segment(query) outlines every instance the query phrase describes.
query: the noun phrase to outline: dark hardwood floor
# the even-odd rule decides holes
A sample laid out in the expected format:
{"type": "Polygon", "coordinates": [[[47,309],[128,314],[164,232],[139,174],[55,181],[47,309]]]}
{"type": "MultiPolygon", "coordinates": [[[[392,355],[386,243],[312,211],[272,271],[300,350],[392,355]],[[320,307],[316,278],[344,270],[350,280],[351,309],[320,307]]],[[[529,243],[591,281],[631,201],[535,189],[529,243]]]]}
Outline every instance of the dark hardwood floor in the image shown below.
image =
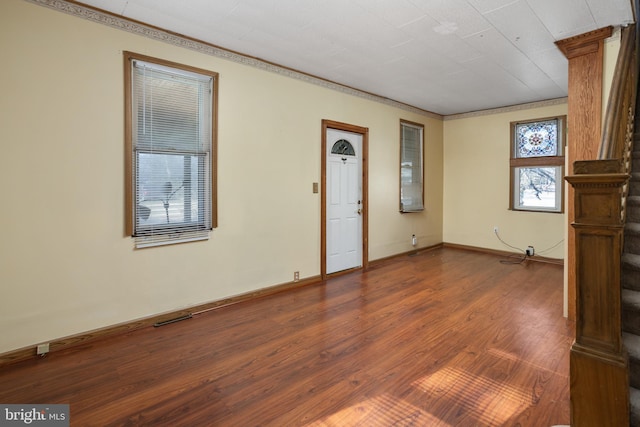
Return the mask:
{"type": "Polygon", "coordinates": [[[572,328],[562,316],[563,275],[561,266],[534,262],[512,265],[503,264],[500,257],[456,249],[439,249],[374,264],[368,272],[344,275],[319,284],[207,312],[184,321],[157,328],[149,328],[51,354],[44,358],[7,366],[0,370],[0,403],[70,403],[71,426],[521,426],[544,427],[569,423],[569,355],[572,328]]]}

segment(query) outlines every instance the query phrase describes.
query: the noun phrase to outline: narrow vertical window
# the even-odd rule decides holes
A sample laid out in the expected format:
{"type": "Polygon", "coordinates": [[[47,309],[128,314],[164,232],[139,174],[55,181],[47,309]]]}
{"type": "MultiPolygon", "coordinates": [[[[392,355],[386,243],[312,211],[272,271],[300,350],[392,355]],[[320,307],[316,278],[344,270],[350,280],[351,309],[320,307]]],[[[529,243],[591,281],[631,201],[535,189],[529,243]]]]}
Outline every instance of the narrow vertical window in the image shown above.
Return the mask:
{"type": "Polygon", "coordinates": [[[564,159],[564,116],[511,123],[511,150],[512,154],[510,164],[511,185],[510,200],[511,209],[516,210],[558,212],[562,212],[562,207],[564,159]]]}
{"type": "Polygon", "coordinates": [[[424,175],[423,162],[423,144],[424,125],[401,120],[400,123],[400,212],[415,212],[424,210],[424,200],[423,179],[424,175]]]}
{"type": "Polygon", "coordinates": [[[126,138],[129,161],[127,169],[127,233],[135,237],[137,247],[144,247],[207,239],[214,224],[215,201],[214,166],[215,102],[217,74],[125,52],[126,114],[126,138]]]}

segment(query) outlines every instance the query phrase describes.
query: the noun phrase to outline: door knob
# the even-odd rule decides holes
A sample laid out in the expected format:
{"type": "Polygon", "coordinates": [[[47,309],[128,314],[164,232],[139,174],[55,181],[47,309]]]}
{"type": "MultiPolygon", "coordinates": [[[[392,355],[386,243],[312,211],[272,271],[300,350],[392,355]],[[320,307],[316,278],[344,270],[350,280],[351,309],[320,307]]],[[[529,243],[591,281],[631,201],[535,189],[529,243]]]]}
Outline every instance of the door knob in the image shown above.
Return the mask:
{"type": "Polygon", "coordinates": [[[363,210],[359,209],[357,210],[357,214],[361,215],[362,211],[363,210]]]}

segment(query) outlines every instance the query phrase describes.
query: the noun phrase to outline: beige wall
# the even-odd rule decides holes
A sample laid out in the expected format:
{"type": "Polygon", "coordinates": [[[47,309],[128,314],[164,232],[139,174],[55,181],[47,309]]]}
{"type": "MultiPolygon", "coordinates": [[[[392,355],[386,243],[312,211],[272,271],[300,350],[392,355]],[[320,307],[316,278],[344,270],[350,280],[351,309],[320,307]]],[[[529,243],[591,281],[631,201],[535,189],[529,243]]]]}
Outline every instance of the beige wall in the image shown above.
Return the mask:
{"type": "Polygon", "coordinates": [[[563,245],[559,244],[553,249],[546,251],[564,239],[565,214],[526,212],[509,210],[510,122],[554,116],[567,114],[567,103],[556,105],[503,112],[494,114],[466,117],[444,121],[445,158],[444,191],[444,242],[507,251],[515,251],[501,243],[494,233],[494,226],[498,227],[500,237],[511,246],[524,249],[531,244],[539,255],[554,258],[563,258],[563,245]]]}
{"type": "Polygon", "coordinates": [[[320,145],[321,119],[328,119],[370,128],[369,183],[369,258],[373,260],[411,250],[411,234],[417,234],[420,247],[442,243],[443,121],[290,78],[135,35],[18,0],[0,1],[0,51],[4,60],[0,70],[0,143],[1,221],[4,227],[0,244],[0,353],[50,340],[291,281],[295,270],[304,278],[320,274],[320,194],[312,194],[312,183],[320,181],[320,145]],[[124,237],[123,49],[216,71],[220,74],[219,121],[219,226],[208,241],[134,251],[132,239],[124,237]],[[398,213],[398,139],[400,118],[425,124],[426,212],[417,214],[398,213]]]}
{"type": "MultiPolygon", "coordinates": [[[[98,328],[216,300],[291,281],[295,270],[304,278],[320,274],[320,196],[312,193],[312,183],[320,181],[320,136],[322,118],[369,127],[369,260],[374,260],[411,250],[410,237],[415,233],[422,248],[444,242],[510,251],[492,233],[497,225],[504,240],[517,247],[532,245],[540,252],[564,238],[565,215],[508,211],[509,121],[566,114],[566,104],[509,111],[443,121],[273,73],[100,25],[20,0],[0,1],[0,51],[4,60],[0,72],[0,125],[2,202],[0,206],[0,220],[5,226],[0,244],[0,353],[98,328]],[[219,225],[209,241],[134,251],[132,239],[124,237],[123,49],[216,71],[220,74],[219,121],[219,225]],[[398,211],[398,130],[400,118],[425,124],[426,212],[401,215],[398,211]]],[[[615,38],[606,45],[605,80],[610,78],[618,49],[615,38]]],[[[563,244],[542,255],[563,258],[563,244]]]]}
{"type": "MultiPolygon", "coordinates": [[[[509,123],[515,121],[567,114],[567,103],[551,106],[513,110],[508,109],[496,114],[488,114],[445,121],[444,132],[445,147],[444,156],[445,161],[444,214],[443,237],[446,242],[492,249],[513,251],[497,239],[493,231],[493,226],[498,226],[501,238],[509,244],[518,248],[534,245],[538,254],[553,258],[566,258],[566,240],[551,250],[546,250],[566,238],[568,225],[565,214],[522,212],[508,210],[509,181],[508,164],[510,154],[509,139],[509,123]]],[[[620,46],[620,32],[618,28],[611,38],[606,39],[604,46],[603,85],[603,120],[620,46]]],[[[565,270],[564,316],[568,307],[565,270]]]]}
{"type": "Polygon", "coordinates": [[[603,121],[604,123],[605,114],[613,78],[616,64],[620,47],[621,37],[621,32],[620,28],[616,28],[612,36],[604,41],[603,75],[603,99],[602,103],[603,107],[603,121]]]}

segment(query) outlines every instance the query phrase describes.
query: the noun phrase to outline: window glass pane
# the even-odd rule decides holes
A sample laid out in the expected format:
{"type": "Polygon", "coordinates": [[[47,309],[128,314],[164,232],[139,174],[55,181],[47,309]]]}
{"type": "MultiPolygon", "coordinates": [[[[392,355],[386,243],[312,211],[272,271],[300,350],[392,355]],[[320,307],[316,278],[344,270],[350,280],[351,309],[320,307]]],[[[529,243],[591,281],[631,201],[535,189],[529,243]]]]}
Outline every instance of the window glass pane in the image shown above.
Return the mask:
{"type": "Polygon", "coordinates": [[[423,128],[418,126],[405,123],[401,123],[400,166],[400,211],[405,212],[420,211],[424,209],[423,196],[423,128]]]}
{"type": "Polygon", "coordinates": [[[144,234],[146,230],[165,228],[177,229],[181,226],[191,226],[199,224],[204,227],[207,186],[206,162],[208,156],[146,153],[137,153],[137,196],[136,223],[139,234],[144,234]]]}
{"type": "Polygon", "coordinates": [[[558,156],[558,121],[554,119],[545,121],[528,123],[520,123],[516,125],[515,130],[516,157],[522,158],[548,156],[558,156]]]}
{"type": "Polygon", "coordinates": [[[561,167],[516,167],[514,170],[514,207],[517,209],[528,210],[526,209],[538,210],[561,211],[561,167]]]}
{"type": "Polygon", "coordinates": [[[340,139],[332,146],[331,153],[334,154],[351,156],[355,156],[355,151],[352,144],[348,141],[344,139],[340,139]]]}

